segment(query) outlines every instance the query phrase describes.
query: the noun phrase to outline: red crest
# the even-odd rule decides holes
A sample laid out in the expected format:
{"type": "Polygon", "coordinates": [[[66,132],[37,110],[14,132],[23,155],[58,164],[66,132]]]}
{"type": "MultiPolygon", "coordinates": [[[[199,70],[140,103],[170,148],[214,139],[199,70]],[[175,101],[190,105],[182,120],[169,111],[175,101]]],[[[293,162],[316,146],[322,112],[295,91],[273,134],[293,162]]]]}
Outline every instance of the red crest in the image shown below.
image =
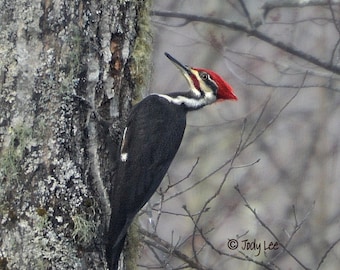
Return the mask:
{"type": "Polygon", "coordinates": [[[222,77],[213,71],[207,69],[197,68],[193,68],[196,70],[200,72],[201,71],[207,72],[215,83],[216,83],[218,87],[217,94],[217,99],[225,100],[227,99],[236,100],[238,99],[236,95],[235,96],[234,91],[231,85],[225,81],[222,77]]]}

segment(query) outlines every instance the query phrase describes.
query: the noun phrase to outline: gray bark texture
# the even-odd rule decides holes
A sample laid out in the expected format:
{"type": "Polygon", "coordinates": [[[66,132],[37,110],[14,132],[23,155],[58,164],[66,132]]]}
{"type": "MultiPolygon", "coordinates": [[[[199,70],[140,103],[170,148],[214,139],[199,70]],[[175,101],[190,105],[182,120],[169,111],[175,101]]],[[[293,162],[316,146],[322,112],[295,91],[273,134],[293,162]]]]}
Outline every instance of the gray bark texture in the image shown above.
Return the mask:
{"type": "Polygon", "coordinates": [[[1,0],[0,5],[0,269],[105,269],[105,232],[110,214],[109,191],[115,168],[116,151],[124,121],[132,104],[146,91],[150,75],[151,42],[149,27],[149,1],[100,0],[96,1],[66,0],[1,0]]]}

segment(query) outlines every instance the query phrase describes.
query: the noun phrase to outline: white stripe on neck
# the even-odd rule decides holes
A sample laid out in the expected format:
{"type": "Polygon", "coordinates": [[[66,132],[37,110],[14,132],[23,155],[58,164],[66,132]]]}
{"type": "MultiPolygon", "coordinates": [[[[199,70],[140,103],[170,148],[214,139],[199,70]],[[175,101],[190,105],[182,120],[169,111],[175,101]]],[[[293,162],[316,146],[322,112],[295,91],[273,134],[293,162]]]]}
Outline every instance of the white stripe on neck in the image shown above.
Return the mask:
{"type": "Polygon", "coordinates": [[[207,94],[203,97],[197,99],[193,98],[189,98],[184,96],[180,96],[172,97],[168,95],[164,94],[154,94],[152,95],[157,95],[165,99],[171,103],[178,105],[184,105],[189,109],[197,109],[209,104],[213,103],[216,99],[215,95],[212,94],[214,93],[205,93],[207,94]]]}

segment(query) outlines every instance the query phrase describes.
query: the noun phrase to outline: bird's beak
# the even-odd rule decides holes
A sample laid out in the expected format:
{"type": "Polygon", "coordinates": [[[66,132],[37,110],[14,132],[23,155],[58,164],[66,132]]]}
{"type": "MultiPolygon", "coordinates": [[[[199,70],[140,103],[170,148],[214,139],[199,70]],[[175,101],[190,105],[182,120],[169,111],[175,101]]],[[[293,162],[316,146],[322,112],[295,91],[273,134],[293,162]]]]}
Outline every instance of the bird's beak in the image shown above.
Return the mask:
{"type": "Polygon", "coordinates": [[[181,64],[181,63],[169,54],[167,53],[165,53],[165,54],[170,61],[179,69],[187,81],[191,90],[195,95],[200,96],[201,94],[198,90],[200,89],[199,82],[196,77],[198,73],[197,71],[190,67],[186,65],[181,64]]]}
{"type": "Polygon", "coordinates": [[[188,76],[190,77],[192,73],[190,68],[187,66],[182,64],[168,53],[166,51],[165,53],[166,57],[182,72],[185,76],[186,78],[186,75],[190,75],[188,76]]]}

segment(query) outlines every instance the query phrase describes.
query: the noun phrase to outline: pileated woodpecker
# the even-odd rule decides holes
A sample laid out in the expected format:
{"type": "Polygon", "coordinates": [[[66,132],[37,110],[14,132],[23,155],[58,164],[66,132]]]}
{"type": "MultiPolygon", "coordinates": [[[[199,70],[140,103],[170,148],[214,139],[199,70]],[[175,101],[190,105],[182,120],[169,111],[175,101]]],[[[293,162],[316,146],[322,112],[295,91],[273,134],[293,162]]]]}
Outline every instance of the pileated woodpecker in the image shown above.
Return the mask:
{"type": "Polygon", "coordinates": [[[199,109],[218,100],[237,100],[232,87],[214,72],[206,69],[190,67],[183,65],[169,54],[164,54],[174,63],[184,76],[190,87],[188,92],[178,92],[166,94],[152,94],[144,99],[133,108],[130,114],[124,131],[119,154],[119,162],[116,174],[116,181],[111,193],[111,206],[112,210],[108,235],[106,251],[107,262],[110,270],[116,270],[124,243],[127,231],[134,217],[150,198],[159,186],[169,167],[181,143],[186,124],[186,113],[190,111],[199,109]]]}

